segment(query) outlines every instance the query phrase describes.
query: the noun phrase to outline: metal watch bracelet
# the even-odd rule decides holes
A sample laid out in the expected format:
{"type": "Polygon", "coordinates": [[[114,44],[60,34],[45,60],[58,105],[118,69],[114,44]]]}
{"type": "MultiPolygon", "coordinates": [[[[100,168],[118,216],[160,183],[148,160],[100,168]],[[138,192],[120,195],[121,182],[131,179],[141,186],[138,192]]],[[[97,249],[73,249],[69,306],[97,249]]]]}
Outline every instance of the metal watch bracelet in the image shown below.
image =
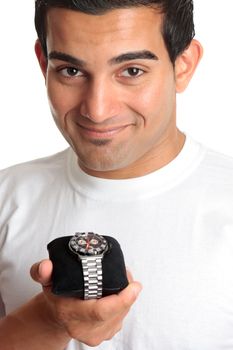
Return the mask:
{"type": "Polygon", "coordinates": [[[98,299],[102,297],[102,278],[103,280],[102,273],[102,257],[89,256],[87,257],[82,257],[81,260],[82,265],[83,269],[84,283],[84,298],[85,300],[92,299],[98,299]]]}

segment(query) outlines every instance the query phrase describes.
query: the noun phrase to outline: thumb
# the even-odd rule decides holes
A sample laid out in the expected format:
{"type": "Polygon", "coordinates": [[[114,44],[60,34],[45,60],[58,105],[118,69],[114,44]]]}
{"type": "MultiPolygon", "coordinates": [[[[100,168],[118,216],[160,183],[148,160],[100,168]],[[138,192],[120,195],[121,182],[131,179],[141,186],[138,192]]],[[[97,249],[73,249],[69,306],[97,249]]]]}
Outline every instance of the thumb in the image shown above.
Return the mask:
{"type": "Polygon", "coordinates": [[[131,305],[135,302],[139,295],[142,289],[142,284],[136,281],[132,281],[134,282],[130,282],[128,286],[119,293],[118,295],[125,307],[131,307],[131,305]]]}
{"type": "Polygon", "coordinates": [[[53,268],[51,260],[47,259],[46,260],[42,260],[41,262],[36,263],[31,267],[30,272],[32,279],[39,283],[44,287],[50,286],[51,285],[51,281],[52,269],[53,268]]]}

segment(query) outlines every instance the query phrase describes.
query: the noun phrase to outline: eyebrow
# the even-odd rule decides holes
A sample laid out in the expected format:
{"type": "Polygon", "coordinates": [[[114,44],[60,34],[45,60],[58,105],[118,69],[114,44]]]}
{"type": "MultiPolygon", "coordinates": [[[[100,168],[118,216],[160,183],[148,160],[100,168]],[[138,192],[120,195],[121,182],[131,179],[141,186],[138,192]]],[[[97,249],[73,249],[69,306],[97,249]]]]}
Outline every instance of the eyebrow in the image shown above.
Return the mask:
{"type": "Polygon", "coordinates": [[[48,58],[49,60],[53,60],[54,59],[63,61],[71,64],[77,66],[81,67],[81,68],[86,66],[86,63],[82,60],[71,55],[64,53],[56,51],[53,51],[49,53],[48,58]]]}
{"type": "MultiPolygon", "coordinates": [[[[148,50],[142,50],[140,51],[136,51],[128,52],[112,58],[108,61],[111,65],[116,64],[122,63],[128,61],[140,59],[149,60],[158,60],[158,57],[152,52],[148,50]]],[[[49,52],[48,59],[52,60],[55,59],[70,63],[76,66],[83,68],[87,65],[86,64],[83,60],[68,54],[56,51],[49,52]]]]}
{"type": "Polygon", "coordinates": [[[110,64],[116,64],[121,63],[127,61],[135,60],[139,59],[154,60],[158,60],[158,57],[152,52],[148,50],[140,50],[142,51],[138,51],[128,52],[112,58],[109,61],[110,64]]]}

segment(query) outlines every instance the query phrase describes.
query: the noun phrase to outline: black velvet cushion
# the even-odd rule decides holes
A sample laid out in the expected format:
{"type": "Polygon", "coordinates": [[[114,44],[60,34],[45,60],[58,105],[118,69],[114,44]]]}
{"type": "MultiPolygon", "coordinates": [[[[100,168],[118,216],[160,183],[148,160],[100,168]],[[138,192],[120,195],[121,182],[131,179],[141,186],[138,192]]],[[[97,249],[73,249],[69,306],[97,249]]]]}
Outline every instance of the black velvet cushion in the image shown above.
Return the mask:
{"type": "MultiPolygon", "coordinates": [[[[83,298],[84,294],[84,288],[82,266],[78,256],[69,249],[68,245],[69,241],[72,236],[64,236],[56,239],[50,242],[47,247],[49,252],[49,256],[53,264],[52,285],[52,292],[57,295],[83,298]]],[[[109,236],[103,236],[107,241],[110,247],[109,251],[104,256],[102,261],[103,279],[103,296],[118,293],[128,285],[123,254],[120,246],[116,239],[109,236]]]]}

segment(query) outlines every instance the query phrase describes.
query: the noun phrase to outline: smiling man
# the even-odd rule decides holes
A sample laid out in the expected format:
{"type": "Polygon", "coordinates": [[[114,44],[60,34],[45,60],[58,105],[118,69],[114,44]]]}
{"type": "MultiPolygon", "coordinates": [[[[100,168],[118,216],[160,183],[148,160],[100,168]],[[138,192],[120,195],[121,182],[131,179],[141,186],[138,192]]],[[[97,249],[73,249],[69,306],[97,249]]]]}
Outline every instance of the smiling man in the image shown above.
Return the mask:
{"type": "MultiPolygon", "coordinates": [[[[233,161],[204,147],[179,130],[176,124],[176,94],[185,90],[202,56],[202,46],[194,39],[193,4],[191,0],[118,1],[60,0],[36,0],[35,24],[38,36],[35,46],[36,55],[45,80],[51,111],[56,124],[69,144],[69,148],[55,155],[5,169],[0,174],[0,333],[0,349],[9,350],[83,350],[95,345],[100,350],[141,350],[147,348],[153,350],[216,350],[233,348],[233,276],[232,272],[233,260],[233,161]],[[118,294],[92,300],[55,296],[52,292],[52,262],[47,258],[46,244],[57,237],[71,235],[78,231],[113,235],[121,244],[127,264],[138,282],[128,273],[129,285],[118,294]]],[[[97,240],[88,241],[87,247],[97,244],[97,240]]],[[[81,236],[81,244],[86,245],[85,237],[81,236]]],[[[74,238],[73,250],[77,243],[74,238]]]]}
{"type": "Polygon", "coordinates": [[[193,59],[188,58],[189,51],[178,58],[175,69],[165,45],[161,31],[163,17],[161,10],[148,7],[131,7],[94,15],[58,8],[49,9],[47,16],[46,56],[39,40],[36,45],[36,51],[41,67],[46,79],[51,108],[55,121],[65,137],[78,156],[80,166],[87,174],[108,178],[127,178],[140,176],[158,169],[170,161],[179,153],[184,143],[184,135],[177,130],[176,125],[175,93],[184,89],[201,55],[201,48],[199,43],[193,40],[189,48],[193,59]]]}

